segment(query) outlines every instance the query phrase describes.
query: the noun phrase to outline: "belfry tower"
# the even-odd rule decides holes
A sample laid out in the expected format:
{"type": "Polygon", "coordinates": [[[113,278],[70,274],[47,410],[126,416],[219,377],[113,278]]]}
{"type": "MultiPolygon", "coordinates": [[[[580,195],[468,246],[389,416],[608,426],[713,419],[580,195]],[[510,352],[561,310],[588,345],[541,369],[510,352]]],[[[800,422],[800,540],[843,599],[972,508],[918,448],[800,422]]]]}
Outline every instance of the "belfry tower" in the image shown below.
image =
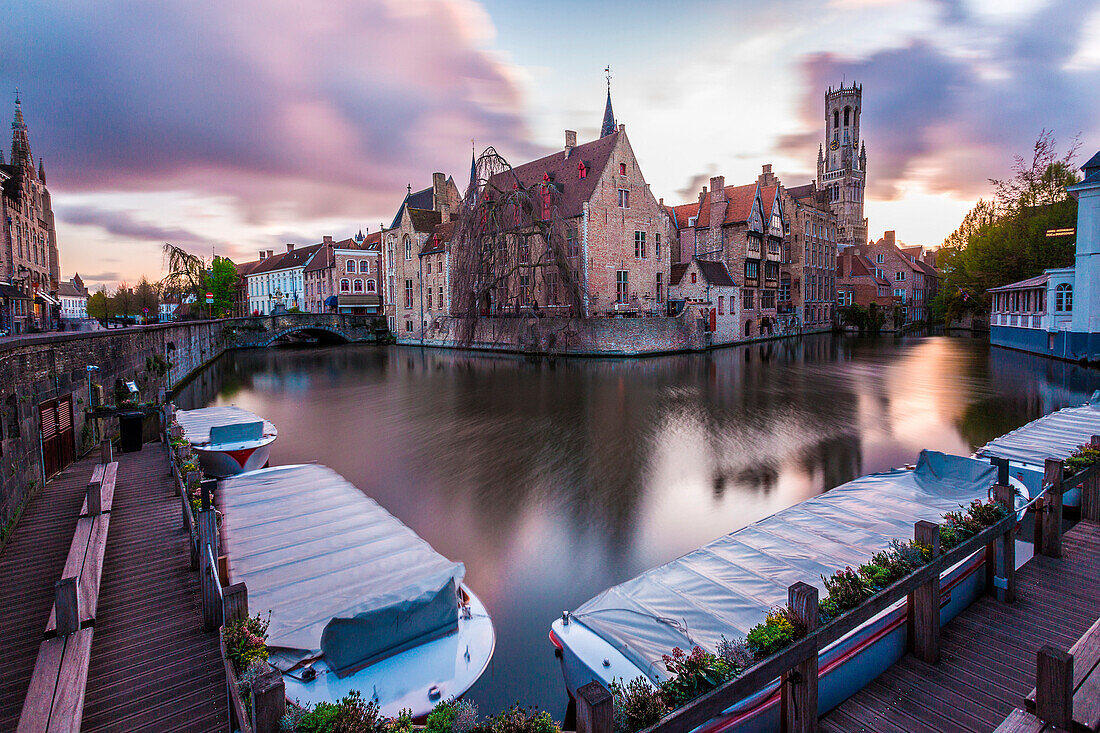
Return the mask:
{"type": "Polygon", "coordinates": [[[839,89],[829,88],[825,95],[825,141],[819,149],[817,179],[817,188],[823,192],[838,222],[837,243],[842,247],[867,243],[867,221],[864,217],[864,197],[866,178],[866,150],[860,138],[860,123],[862,87],[854,83],[850,87],[843,84],[839,89]]]}

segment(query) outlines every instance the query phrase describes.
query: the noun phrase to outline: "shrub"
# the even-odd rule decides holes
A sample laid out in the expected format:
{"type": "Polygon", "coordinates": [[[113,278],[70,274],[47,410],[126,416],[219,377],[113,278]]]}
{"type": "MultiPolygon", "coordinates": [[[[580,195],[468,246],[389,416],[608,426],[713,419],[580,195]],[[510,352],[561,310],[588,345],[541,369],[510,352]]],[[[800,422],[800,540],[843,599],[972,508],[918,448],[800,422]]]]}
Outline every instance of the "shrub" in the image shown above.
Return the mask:
{"type": "Polygon", "coordinates": [[[491,733],[561,733],[560,727],[547,712],[523,708],[517,704],[487,720],[484,727],[491,733]]]}
{"type": "Polygon", "coordinates": [[[822,577],[830,599],[835,602],[836,606],[842,611],[855,607],[871,594],[871,589],[858,573],[849,566],[843,570],[836,572],[830,577],[822,577]]]}
{"type": "Polygon", "coordinates": [[[754,664],[755,659],[747,643],[744,639],[727,640],[723,634],[717,646],[718,656],[727,662],[736,675],[754,664]]]}
{"type": "Polygon", "coordinates": [[[352,691],[336,703],[320,702],[311,709],[304,709],[296,705],[290,705],[281,722],[282,729],[288,733],[395,733],[402,730],[408,731],[412,729],[411,713],[403,710],[397,719],[389,719],[380,715],[378,705],[373,701],[365,701],[358,691],[352,691]],[[407,727],[398,728],[399,724],[407,727]]]}
{"type": "Polygon", "coordinates": [[[1091,466],[1100,461],[1100,443],[1096,442],[1090,442],[1079,446],[1064,462],[1064,475],[1068,477],[1091,466]]]}
{"type": "Polygon", "coordinates": [[[452,701],[445,701],[437,704],[428,715],[425,724],[425,733],[452,733],[454,721],[456,716],[456,711],[452,701]]]}
{"type": "MultiPolygon", "coordinates": [[[[478,710],[476,705],[467,700],[458,700],[453,703],[455,713],[452,725],[453,733],[470,733],[478,727],[478,710]]],[[[411,730],[411,710],[410,712],[409,721],[411,730]]]]}
{"type": "Polygon", "coordinates": [[[756,660],[760,660],[770,656],[788,645],[793,641],[804,636],[806,632],[805,627],[788,607],[781,607],[768,612],[764,622],[753,627],[747,637],[747,646],[753,654],[756,660]]]}
{"type": "Polygon", "coordinates": [[[661,689],[653,686],[645,677],[638,677],[624,684],[619,679],[611,682],[610,691],[614,699],[615,722],[615,733],[634,733],[658,722],[668,710],[661,689]]]}
{"type": "Polygon", "coordinates": [[[671,678],[663,683],[662,690],[666,703],[674,708],[716,687],[734,675],[731,667],[725,660],[714,654],[707,653],[700,646],[695,646],[690,654],[686,654],[681,648],[674,648],[672,654],[662,656],[666,669],[672,674],[671,678]]]}
{"type": "Polygon", "coordinates": [[[239,674],[257,660],[267,661],[268,657],[268,651],[266,645],[267,632],[270,621],[270,614],[267,620],[263,620],[258,613],[255,617],[251,617],[231,622],[225,625],[222,632],[227,656],[233,663],[235,671],[239,674]]]}
{"type": "Polygon", "coordinates": [[[327,702],[319,702],[311,709],[306,711],[297,718],[294,729],[295,733],[335,733],[335,723],[340,712],[339,707],[335,704],[327,702]]]}
{"type": "Polygon", "coordinates": [[[887,567],[873,562],[861,565],[858,569],[858,573],[865,583],[871,590],[876,592],[890,585],[891,581],[891,574],[887,567]]]}

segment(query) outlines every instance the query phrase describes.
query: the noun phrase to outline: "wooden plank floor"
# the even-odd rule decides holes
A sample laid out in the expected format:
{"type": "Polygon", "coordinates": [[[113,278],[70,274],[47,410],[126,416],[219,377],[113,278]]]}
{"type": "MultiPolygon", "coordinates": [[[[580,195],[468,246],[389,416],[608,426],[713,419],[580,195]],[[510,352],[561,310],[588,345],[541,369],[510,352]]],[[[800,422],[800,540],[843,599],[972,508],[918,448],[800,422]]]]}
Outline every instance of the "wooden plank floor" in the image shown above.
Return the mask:
{"type": "Polygon", "coordinates": [[[54,600],[54,581],[59,580],[72,539],[87,483],[97,462],[95,451],[94,456],[71,465],[43,487],[28,505],[16,527],[9,543],[0,555],[0,647],[3,651],[0,667],[0,731],[15,730],[54,600]]]}
{"type": "Polygon", "coordinates": [[[86,733],[94,731],[223,731],[227,729],[225,676],[216,633],[202,633],[198,574],[189,570],[185,534],[181,528],[180,501],[173,494],[164,444],[146,444],[140,453],[115,454],[120,463],[93,642],[82,729],[86,733]]]}
{"type": "Polygon", "coordinates": [[[1014,604],[1001,604],[988,597],[979,600],[944,627],[941,639],[941,661],[932,666],[907,655],[883,675],[821,719],[821,730],[833,733],[856,731],[929,733],[986,732],[994,730],[1015,708],[1022,707],[1024,697],[1035,685],[1036,652],[1046,643],[1068,649],[1100,616],[1100,525],[1081,522],[1064,535],[1063,558],[1058,560],[1038,556],[1017,571],[1018,599],[1014,604]]]}

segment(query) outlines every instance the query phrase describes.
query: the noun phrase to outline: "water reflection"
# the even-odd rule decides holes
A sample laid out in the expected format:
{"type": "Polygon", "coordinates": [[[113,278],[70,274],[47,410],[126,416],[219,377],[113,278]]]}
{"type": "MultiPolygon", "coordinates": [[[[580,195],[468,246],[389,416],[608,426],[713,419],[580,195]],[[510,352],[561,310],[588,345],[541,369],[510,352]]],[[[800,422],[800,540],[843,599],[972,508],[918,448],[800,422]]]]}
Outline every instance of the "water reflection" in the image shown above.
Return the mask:
{"type": "Polygon", "coordinates": [[[185,387],[178,401],[183,407],[235,403],[275,421],[281,434],[272,451],[272,463],[320,462],[331,466],[413,528],[441,552],[466,564],[468,582],[488,605],[498,629],[498,648],[492,668],[470,694],[488,712],[520,700],[563,714],[564,691],[546,634],[552,619],[610,585],[858,475],[913,462],[922,447],[967,454],[988,440],[1053,409],[1083,402],[1100,384],[1098,371],[989,347],[983,340],[945,337],[863,339],[824,336],[728,349],[708,354],[637,360],[563,360],[535,365],[518,358],[393,347],[340,347],[230,353],[185,387]]]}

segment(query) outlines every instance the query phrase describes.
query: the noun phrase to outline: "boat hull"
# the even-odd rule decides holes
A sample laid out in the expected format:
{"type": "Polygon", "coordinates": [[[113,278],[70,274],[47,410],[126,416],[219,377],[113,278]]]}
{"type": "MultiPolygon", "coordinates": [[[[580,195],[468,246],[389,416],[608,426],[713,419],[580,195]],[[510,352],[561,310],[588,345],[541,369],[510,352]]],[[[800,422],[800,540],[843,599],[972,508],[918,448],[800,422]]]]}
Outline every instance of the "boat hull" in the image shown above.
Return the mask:
{"type": "Polygon", "coordinates": [[[395,717],[404,709],[411,710],[414,718],[421,719],[439,702],[459,698],[466,693],[487,669],[495,648],[495,632],[485,606],[469,589],[462,586],[469,599],[470,619],[460,614],[459,627],[456,632],[386,658],[341,679],[329,670],[323,659],[313,665],[317,676],[311,681],[301,680],[300,669],[284,673],[287,698],[303,705],[314,705],[321,701],[335,702],[355,689],[367,700],[376,700],[383,716],[395,717]]]}
{"type": "Polygon", "coordinates": [[[214,477],[221,478],[262,468],[267,464],[270,458],[270,447],[275,439],[265,440],[255,445],[219,446],[203,446],[193,445],[192,448],[198,458],[204,473],[214,477]]]}

